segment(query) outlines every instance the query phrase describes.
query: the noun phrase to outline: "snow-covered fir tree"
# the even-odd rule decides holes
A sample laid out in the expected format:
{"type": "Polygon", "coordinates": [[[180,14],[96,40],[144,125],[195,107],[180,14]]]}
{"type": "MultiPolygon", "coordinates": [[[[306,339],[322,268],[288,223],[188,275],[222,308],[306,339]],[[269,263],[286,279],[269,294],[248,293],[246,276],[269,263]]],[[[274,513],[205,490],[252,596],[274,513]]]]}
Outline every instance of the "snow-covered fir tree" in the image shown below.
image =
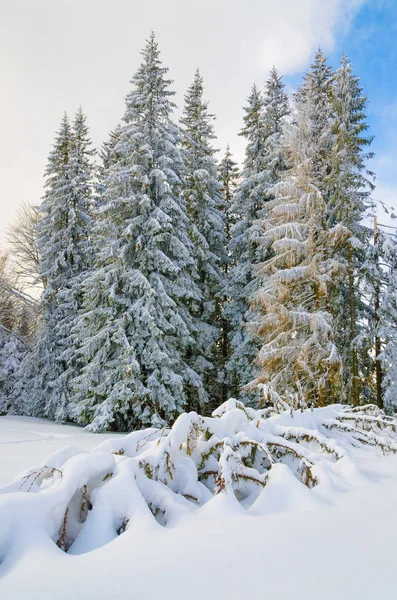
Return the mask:
{"type": "Polygon", "coordinates": [[[231,395],[239,394],[241,387],[249,382],[255,375],[254,363],[260,346],[253,337],[251,330],[247,327],[253,316],[249,309],[248,299],[255,291],[253,268],[257,258],[259,231],[258,218],[265,199],[265,193],[261,186],[262,180],[261,176],[265,167],[264,160],[265,132],[263,114],[263,96],[254,84],[245,106],[244,126],[240,134],[247,139],[246,152],[240,182],[235,194],[233,203],[229,210],[231,218],[234,222],[230,232],[229,250],[231,261],[231,267],[227,291],[230,301],[224,313],[230,324],[231,356],[227,366],[230,375],[231,395]]]}
{"type": "MultiPolygon", "coordinates": [[[[227,241],[229,244],[230,238],[230,230],[233,223],[232,218],[233,216],[230,210],[238,184],[239,178],[239,169],[237,164],[233,159],[229,144],[227,144],[225,155],[219,164],[218,175],[219,173],[219,180],[222,186],[222,190],[224,202],[224,209],[226,213],[225,219],[226,225],[226,233],[227,241]]],[[[229,271],[230,261],[226,261],[225,268],[226,274],[229,271]]]]}
{"type": "Polygon", "coordinates": [[[202,301],[197,282],[195,250],[190,238],[186,202],[182,192],[183,157],[180,147],[180,130],[172,120],[174,105],[166,68],[162,66],[157,41],[152,33],[142,53],[142,63],[132,80],[132,89],[126,99],[126,109],[115,150],[118,158],[106,169],[103,196],[96,214],[95,236],[97,249],[95,263],[84,287],[84,305],[78,329],[82,340],[81,355],[85,365],[82,373],[75,383],[76,395],[75,417],[94,431],[109,428],[128,429],[150,423],[158,425],[174,419],[187,403],[189,393],[193,388],[201,403],[207,399],[201,378],[188,363],[198,332],[190,309],[192,303],[202,301]]]}
{"type": "Polygon", "coordinates": [[[268,200],[263,221],[264,231],[261,237],[265,259],[258,269],[261,281],[260,289],[256,299],[262,308],[257,331],[262,343],[258,361],[262,370],[252,386],[264,385],[265,399],[278,396],[297,397],[302,402],[322,405],[337,400],[340,387],[340,359],[334,340],[335,334],[333,320],[328,308],[331,282],[341,267],[331,256],[335,241],[327,228],[327,203],[321,191],[320,181],[324,170],[324,160],[329,143],[328,118],[321,129],[322,116],[318,113],[317,79],[310,70],[303,85],[304,92],[297,95],[294,122],[285,126],[284,142],[290,167],[271,191],[275,198],[268,200]]]}
{"type": "MultiPolygon", "coordinates": [[[[229,247],[231,235],[231,229],[234,224],[232,212],[230,210],[234,200],[234,195],[236,191],[239,179],[239,169],[237,164],[233,159],[229,144],[228,143],[224,157],[220,162],[218,172],[219,180],[222,186],[226,226],[226,236],[227,246],[229,247]]],[[[228,290],[228,278],[232,266],[230,254],[223,268],[226,279],[226,286],[224,290],[222,301],[222,336],[220,342],[219,351],[222,358],[223,374],[222,397],[222,401],[227,401],[231,390],[230,377],[230,372],[227,367],[231,354],[231,346],[230,325],[227,313],[227,308],[229,303],[228,290]]]]}
{"type": "Polygon", "coordinates": [[[18,335],[16,331],[9,331],[0,324],[0,415],[5,414],[14,408],[16,404],[15,397],[15,393],[18,386],[21,373],[21,364],[24,356],[27,351],[27,346],[18,335]]]}
{"type": "MultiPolygon", "coordinates": [[[[78,313],[82,305],[83,297],[83,283],[93,264],[94,254],[92,237],[93,219],[93,186],[95,166],[93,160],[96,152],[92,147],[85,116],[80,108],[76,114],[72,129],[69,170],[71,187],[68,231],[66,232],[70,240],[68,252],[69,268],[69,280],[64,289],[59,291],[59,302],[63,307],[63,312],[57,324],[57,335],[59,339],[64,341],[64,349],[59,358],[66,367],[61,375],[60,384],[66,385],[68,396],[69,405],[73,395],[72,380],[80,373],[80,364],[77,358],[77,351],[80,341],[73,331],[78,321],[78,313]]],[[[58,419],[64,419],[70,416],[69,406],[65,406],[63,414],[59,413],[58,419]]]]}
{"type": "Polygon", "coordinates": [[[342,358],[345,398],[355,405],[359,404],[360,398],[372,401],[368,383],[372,376],[374,336],[371,332],[374,313],[374,300],[376,285],[380,275],[374,246],[370,242],[374,232],[363,224],[363,219],[370,204],[370,194],[373,188],[371,180],[372,175],[366,167],[366,160],[372,156],[366,149],[373,139],[364,135],[368,128],[365,112],[367,101],[360,86],[358,77],[354,75],[349,58],[344,55],[336,72],[332,89],[332,147],[326,159],[329,165],[327,174],[323,179],[323,184],[328,190],[327,224],[329,229],[334,231],[339,240],[333,256],[344,266],[333,290],[330,308],[335,320],[337,335],[337,345],[342,358]],[[364,290],[369,293],[370,299],[363,296],[364,290]]]}
{"type": "Polygon", "coordinates": [[[299,88],[295,98],[301,112],[306,111],[307,125],[310,129],[310,138],[307,142],[311,149],[311,159],[314,182],[323,196],[328,206],[330,193],[327,179],[330,169],[330,157],[332,141],[331,123],[333,88],[334,74],[323,51],[319,48],[309,69],[305,76],[302,84],[299,88]]]}
{"type": "Polygon", "coordinates": [[[115,129],[111,131],[106,141],[102,145],[98,152],[99,162],[97,166],[94,188],[95,189],[94,198],[95,205],[98,207],[100,205],[104,190],[106,189],[106,183],[107,173],[112,163],[116,163],[119,158],[116,148],[121,132],[121,125],[118,125],[115,129]]]}
{"type": "Polygon", "coordinates": [[[259,278],[254,266],[264,258],[263,251],[264,246],[260,244],[263,217],[266,211],[266,204],[271,198],[271,189],[278,180],[281,172],[285,168],[279,143],[284,120],[289,111],[288,100],[282,80],[273,68],[266,83],[264,96],[254,86],[248,99],[244,121],[245,125],[241,133],[247,140],[246,154],[240,182],[230,212],[235,222],[231,230],[230,251],[232,264],[229,281],[228,292],[230,303],[225,312],[230,321],[232,354],[228,366],[232,381],[232,392],[235,393],[252,380],[257,374],[256,360],[260,343],[253,326],[258,314],[249,300],[258,292],[259,278]]]}
{"type": "MultiPolygon", "coordinates": [[[[70,184],[69,169],[71,138],[71,127],[69,119],[65,113],[54,142],[45,173],[46,179],[46,192],[40,209],[41,217],[37,226],[37,244],[39,255],[39,275],[45,291],[41,300],[41,324],[39,334],[31,354],[27,354],[22,368],[23,382],[22,396],[26,413],[35,416],[48,416],[54,419],[58,401],[56,397],[57,392],[52,396],[48,385],[53,379],[57,379],[61,373],[57,360],[58,350],[58,343],[55,332],[57,324],[57,306],[56,295],[59,288],[60,271],[63,271],[67,243],[63,236],[63,230],[68,218],[70,184]],[[48,405],[48,401],[51,396],[53,401],[48,405]]],[[[62,406],[67,405],[67,396],[64,389],[64,394],[58,396],[62,406]]]]}
{"type": "MultiPolygon", "coordinates": [[[[290,113],[289,102],[282,79],[275,67],[273,67],[266,82],[264,93],[264,114],[263,112],[266,141],[265,146],[265,172],[266,182],[268,189],[267,193],[269,196],[269,190],[280,178],[286,168],[284,150],[281,142],[282,132],[286,116],[290,113]]],[[[266,205],[262,208],[262,213],[266,213],[266,205]]]]}
{"type": "Polygon", "coordinates": [[[76,346],[72,331],[81,299],[81,275],[87,268],[87,242],[89,234],[89,217],[92,180],[92,153],[84,114],[79,109],[72,127],[66,114],[63,119],[51,153],[46,171],[46,193],[40,209],[42,217],[37,227],[38,247],[40,258],[40,275],[44,289],[41,301],[42,307],[42,323],[34,350],[27,358],[29,364],[23,365],[26,374],[32,376],[33,382],[26,380],[27,411],[32,414],[48,416],[57,420],[65,420],[68,416],[68,407],[70,399],[70,381],[77,375],[76,346]]]}
{"type": "MultiPolygon", "coordinates": [[[[222,295],[225,285],[225,273],[224,268],[228,261],[226,235],[225,203],[222,196],[221,186],[218,179],[218,171],[213,144],[215,137],[213,123],[215,117],[209,112],[208,103],[203,99],[204,90],[202,77],[197,69],[193,82],[186,92],[183,115],[181,119],[185,165],[183,190],[186,201],[189,220],[189,231],[196,259],[198,277],[197,284],[200,290],[200,301],[193,300],[191,310],[195,318],[197,332],[190,362],[194,369],[202,375],[206,387],[216,405],[220,403],[225,376],[222,352],[220,352],[220,344],[222,333],[222,295]]],[[[195,400],[190,399],[191,408],[198,408],[195,400]]]]}
{"type": "Polygon", "coordinates": [[[381,231],[378,235],[376,242],[380,248],[380,254],[382,258],[381,266],[383,277],[383,285],[380,296],[377,334],[381,342],[377,357],[381,362],[382,374],[380,383],[382,387],[382,403],[388,412],[393,412],[397,411],[397,241],[390,236],[381,231]]]}

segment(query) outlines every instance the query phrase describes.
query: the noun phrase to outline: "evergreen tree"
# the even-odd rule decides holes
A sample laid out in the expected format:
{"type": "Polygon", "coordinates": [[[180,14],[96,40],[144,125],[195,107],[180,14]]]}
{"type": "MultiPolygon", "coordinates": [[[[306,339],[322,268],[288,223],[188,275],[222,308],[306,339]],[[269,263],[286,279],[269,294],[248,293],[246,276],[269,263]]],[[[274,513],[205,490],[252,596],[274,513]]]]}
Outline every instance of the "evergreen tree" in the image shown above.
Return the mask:
{"type": "Polygon", "coordinates": [[[69,170],[71,139],[72,134],[69,120],[66,113],[63,118],[50,155],[45,173],[46,179],[46,191],[40,210],[40,218],[36,229],[39,258],[39,275],[44,288],[41,304],[41,324],[39,334],[31,354],[27,355],[23,365],[23,402],[27,414],[35,416],[48,416],[54,419],[58,402],[63,408],[67,403],[67,390],[60,391],[50,389],[51,382],[62,374],[62,367],[57,360],[59,350],[56,332],[58,312],[57,292],[64,286],[63,275],[68,242],[64,235],[64,228],[68,220],[70,184],[69,170]]]}
{"type": "Polygon", "coordinates": [[[116,149],[118,144],[121,132],[121,125],[118,125],[115,129],[110,132],[109,137],[102,145],[98,153],[100,161],[97,167],[96,174],[94,201],[96,206],[99,207],[106,188],[106,180],[108,171],[111,165],[117,162],[120,157],[119,156],[116,149]]]}
{"type": "Polygon", "coordinates": [[[328,310],[330,279],[339,269],[329,255],[333,244],[326,228],[327,204],[327,189],[324,182],[328,167],[327,160],[331,142],[331,131],[330,127],[332,74],[323,52],[319,50],[295,98],[296,111],[293,123],[285,126],[284,139],[274,146],[274,163],[279,164],[277,177],[273,177],[272,199],[267,203],[263,216],[264,232],[261,237],[264,260],[258,269],[260,288],[255,300],[261,311],[257,332],[263,343],[259,356],[261,372],[251,387],[263,382],[270,394],[298,395],[302,401],[323,404],[339,390],[339,359],[333,339],[334,335],[332,319],[328,310]],[[289,170],[284,164],[286,156],[289,162],[289,170]],[[285,150],[285,158],[282,152],[282,144],[285,150]]]}
{"type": "Polygon", "coordinates": [[[225,314],[230,324],[231,356],[227,366],[230,373],[231,395],[239,394],[242,387],[254,378],[255,372],[253,364],[258,352],[259,346],[252,334],[249,325],[254,316],[249,310],[249,299],[255,290],[253,266],[257,260],[259,229],[258,218],[264,199],[261,176],[265,167],[264,161],[265,129],[263,115],[263,96],[254,84],[245,108],[244,127],[240,134],[246,138],[247,142],[245,159],[240,181],[229,213],[234,221],[230,234],[229,252],[231,259],[231,267],[228,285],[228,294],[230,302],[226,309],[225,314]]]}
{"type": "Polygon", "coordinates": [[[24,355],[27,349],[25,345],[15,332],[8,332],[0,323],[0,415],[5,414],[14,408],[15,400],[15,393],[21,372],[20,366],[24,355]]]}
{"type": "Polygon", "coordinates": [[[26,393],[31,414],[48,416],[57,420],[65,420],[68,416],[68,406],[70,398],[70,380],[76,376],[75,343],[71,333],[81,299],[81,273],[87,269],[87,241],[89,233],[89,208],[92,180],[91,150],[84,114],[79,109],[72,128],[65,114],[46,168],[46,193],[40,209],[42,217],[37,226],[38,246],[40,257],[40,275],[44,288],[42,299],[42,324],[34,350],[27,358],[29,364],[24,365],[25,373],[33,379],[33,387],[27,380],[26,393]]]}
{"type": "Polygon", "coordinates": [[[97,249],[95,263],[84,287],[84,303],[78,329],[82,342],[80,353],[85,364],[82,374],[75,381],[77,400],[74,415],[82,423],[89,424],[92,431],[109,428],[128,429],[150,423],[159,424],[172,421],[187,403],[187,390],[194,388],[201,402],[206,399],[201,377],[185,362],[198,332],[189,309],[193,302],[201,303],[201,295],[196,283],[197,277],[194,246],[189,238],[187,208],[182,192],[183,159],[180,149],[180,131],[171,119],[174,105],[166,68],[162,66],[157,43],[152,33],[142,53],[142,63],[132,80],[133,89],[126,98],[126,110],[115,148],[116,158],[107,167],[100,207],[96,212],[95,236],[97,249]]]}
{"type": "MultiPolygon", "coordinates": [[[[222,186],[222,192],[223,192],[225,216],[227,242],[230,243],[230,229],[233,224],[233,216],[230,210],[233,202],[239,179],[239,171],[237,163],[233,159],[229,144],[227,144],[225,155],[219,165],[219,180],[222,186]]],[[[225,270],[227,275],[229,269],[230,261],[225,262],[225,270]]]]}
{"type": "MultiPolygon", "coordinates": [[[[267,190],[267,194],[269,197],[269,190],[279,181],[282,174],[286,168],[284,152],[281,142],[283,128],[285,121],[285,117],[290,113],[288,96],[285,92],[285,87],[282,81],[282,77],[278,73],[277,69],[273,67],[266,82],[264,98],[264,121],[266,141],[265,150],[265,171],[267,190]]],[[[262,210],[266,212],[266,204],[262,210]]]]}
{"type": "Polygon", "coordinates": [[[376,333],[381,341],[377,350],[376,357],[381,361],[382,375],[380,383],[382,387],[382,403],[388,412],[397,411],[397,248],[396,241],[392,239],[381,230],[376,238],[382,259],[381,267],[383,276],[383,285],[380,296],[379,309],[379,318],[377,319],[378,329],[376,333]]]}
{"type": "MultiPolygon", "coordinates": [[[[235,224],[231,210],[239,179],[239,170],[237,164],[233,159],[229,144],[228,143],[225,155],[220,163],[218,173],[223,193],[226,230],[226,240],[229,248],[231,236],[231,228],[235,224]]],[[[228,363],[230,359],[232,350],[231,346],[230,325],[228,317],[228,307],[230,299],[227,294],[228,280],[232,265],[230,255],[225,262],[223,268],[226,279],[226,285],[223,296],[222,309],[222,324],[221,329],[222,333],[219,350],[222,360],[223,373],[222,398],[223,403],[229,398],[229,392],[232,388],[230,381],[230,373],[227,368],[228,363]]]]}
{"type": "MultiPolygon", "coordinates": [[[[185,163],[183,191],[186,201],[189,220],[189,228],[197,264],[198,279],[197,283],[200,290],[200,302],[193,301],[191,309],[196,321],[197,332],[190,362],[194,369],[203,376],[206,388],[217,406],[221,400],[223,380],[219,376],[223,374],[222,354],[220,348],[222,310],[221,303],[222,294],[225,284],[224,267],[228,260],[227,254],[225,206],[218,177],[217,163],[214,156],[216,151],[212,145],[215,136],[213,126],[214,116],[209,112],[208,104],[203,98],[203,80],[198,70],[192,84],[185,95],[185,104],[181,122],[183,130],[183,144],[185,163]]],[[[193,398],[190,402],[191,408],[199,408],[193,398]]]]}
{"type": "MultiPolygon", "coordinates": [[[[59,354],[59,358],[62,362],[63,371],[59,381],[60,386],[64,385],[67,390],[67,403],[63,410],[63,414],[58,411],[58,419],[64,420],[72,415],[70,406],[73,400],[73,389],[71,382],[79,374],[81,366],[77,359],[77,351],[80,341],[73,331],[78,321],[78,313],[81,308],[83,299],[83,284],[93,264],[94,254],[92,239],[93,215],[93,181],[95,168],[93,161],[95,151],[91,146],[91,142],[85,116],[80,108],[76,114],[72,129],[69,170],[71,186],[68,231],[65,232],[69,240],[68,258],[69,266],[68,280],[63,289],[58,292],[59,304],[63,312],[58,317],[56,336],[63,342],[64,348],[63,352],[59,354]]],[[[55,380],[54,387],[58,386],[55,380]]]]}
{"type": "Polygon", "coordinates": [[[324,184],[328,189],[328,208],[327,220],[329,229],[337,232],[339,242],[334,255],[344,267],[336,283],[332,296],[331,310],[334,315],[338,334],[337,343],[342,359],[345,396],[348,401],[357,405],[363,395],[370,401],[367,383],[373,367],[367,365],[375,342],[370,332],[375,312],[374,302],[375,288],[375,280],[379,280],[379,272],[376,266],[376,250],[370,243],[373,234],[369,228],[363,225],[363,219],[370,204],[370,194],[373,187],[371,180],[372,174],[366,168],[365,161],[373,155],[364,150],[373,140],[364,135],[368,127],[365,121],[365,108],[368,100],[362,93],[358,78],[354,74],[348,57],[344,55],[334,78],[332,98],[332,146],[328,160],[329,167],[328,174],[324,179],[324,184]],[[366,300],[363,295],[364,288],[370,291],[371,299],[366,300]]]}
{"type": "Polygon", "coordinates": [[[334,75],[323,51],[319,48],[299,90],[295,96],[296,101],[299,106],[299,111],[305,114],[306,127],[310,129],[310,138],[308,142],[311,149],[310,157],[313,182],[321,193],[328,206],[330,196],[328,178],[330,170],[330,157],[332,142],[331,119],[334,75]]]}
{"type": "Polygon", "coordinates": [[[289,169],[283,173],[282,180],[271,189],[274,198],[269,200],[264,220],[264,232],[261,239],[264,249],[265,261],[260,265],[261,285],[257,298],[262,310],[257,333],[263,342],[258,361],[262,371],[251,387],[264,383],[266,396],[297,397],[301,402],[319,405],[338,400],[338,393],[340,389],[340,360],[334,341],[334,324],[328,309],[330,283],[340,267],[331,256],[334,238],[326,228],[327,205],[318,185],[321,170],[317,155],[322,154],[321,139],[326,145],[329,138],[318,130],[317,100],[305,80],[305,93],[296,97],[297,110],[293,124],[286,126],[284,143],[288,149],[289,169]]]}
{"type": "Polygon", "coordinates": [[[235,195],[235,199],[230,211],[236,221],[231,230],[230,250],[232,263],[228,293],[232,300],[226,310],[226,315],[230,319],[232,354],[228,367],[232,374],[234,392],[254,379],[257,373],[256,363],[260,342],[255,332],[255,323],[258,319],[257,307],[249,300],[255,297],[260,285],[260,278],[255,266],[264,259],[264,246],[261,242],[262,222],[267,210],[267,204],[272,196],[271,191],[285,167],[280,141],[283,123],[289,111],[288,101],[281,78],[273,67],[266,84],[264,97],[254,85],[249,99],[244,120],[245,126],[241,133],[248,141],[241,180],[235,195]]]}

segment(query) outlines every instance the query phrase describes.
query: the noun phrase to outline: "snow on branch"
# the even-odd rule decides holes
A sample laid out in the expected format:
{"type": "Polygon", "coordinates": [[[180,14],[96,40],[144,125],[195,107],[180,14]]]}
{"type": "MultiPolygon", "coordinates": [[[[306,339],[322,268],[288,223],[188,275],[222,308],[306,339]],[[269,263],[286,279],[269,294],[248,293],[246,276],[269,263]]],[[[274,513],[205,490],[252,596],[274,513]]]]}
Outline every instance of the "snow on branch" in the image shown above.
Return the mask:
{"type": "Polygon", "coordinates": [[[7,556],[14,544],[24,543],[29,547],[33,541],[50,537],[60,549],[71,554],[81,554],[106,544],[146,520],[164,526],[171,525],[208,503],[221,501],[233,512],[245,510],[254,515],[270,508],[275,487],[282,484],[285,495],[311,494],[312,488],[335,481],[349,480],[356,468],[355,459],[373,453],[385,454],[397,452],[397,421],[373,405],[354,408],[338,405],[313,409],[301,407],[298,411],[275,396],[267,408],[255,410],[234,399],[230,399],[218,408],[211,417],[203,417],[194,412],[181,414],[170,429],[149,429],[133,432],[125,437],[106,441],[90,452],[68,447],[52,455],[44,463],[22,474],[9,486],[0,490],[0,556],[7,556]]]}

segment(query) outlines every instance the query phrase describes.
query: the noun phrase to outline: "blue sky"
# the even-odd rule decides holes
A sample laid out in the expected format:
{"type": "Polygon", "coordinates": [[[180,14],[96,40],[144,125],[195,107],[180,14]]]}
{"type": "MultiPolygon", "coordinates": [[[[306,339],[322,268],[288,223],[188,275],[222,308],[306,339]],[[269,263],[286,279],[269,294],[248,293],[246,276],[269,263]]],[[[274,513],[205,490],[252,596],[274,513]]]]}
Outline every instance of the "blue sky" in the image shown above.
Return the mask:
{"type": "Polygon", "coordinates": [[[351,33],[345,43],[347,51],[356,67],[358,73],[369,98],[368,119],[371,126],[371,132],[374,136],[373,149],[375,153],[374,169],[377,174],[378,190],[374,195],[384,201],[395,206],[397,198],[397,47],[397,0],[385,0],[381,2],[372,2],[362,8],[354,21],[351,33]]]}
{"type": "MultiPolygon", "coordinates": [[[[376,155],[370,165],[377,175],[376,182],[377,188],[374,197],[397,208],[397,0],[368,0],[355,14],[346,33],[336,39],[333,50],[327,53],[332,66],[337,68],[339,59],[343,52],[347,53],[351,60],[356,74],[360,77],[360,81],[369,100],[367,110],[369,128],[368,135],[375,136],[371,148],[376,155]]],[[[284,78],[289,85],[297,86],[302,75],[284,78]]]]}
{"type": "MultiPolygon", "coordinates": [[[[374,168],[377,172],[379,185],[382,189],[382,195],[385,188],[397,188],[397,43],[397,0],[371,1],[362,7],[353,22],[349,33],[343,43],[344,48],[351,59],[369,99],[368,112],[368,121],[371,126],[370,132],[374,137],[372,148],[375,153],[374,168]]],[[[388,200],[382,196],[383,201],[388,200]]]]}

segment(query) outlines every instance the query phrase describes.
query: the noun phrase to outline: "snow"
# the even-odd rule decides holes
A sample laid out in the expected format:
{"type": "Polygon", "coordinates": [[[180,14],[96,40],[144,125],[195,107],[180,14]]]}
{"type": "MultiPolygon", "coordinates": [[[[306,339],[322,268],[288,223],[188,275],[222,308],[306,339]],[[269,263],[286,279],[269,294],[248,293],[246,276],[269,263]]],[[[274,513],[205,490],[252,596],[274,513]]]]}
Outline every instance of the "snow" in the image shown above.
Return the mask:
{"type": "Polygon", "coordinates": [[[103,440],[114,439],[124,437],[125,434],[113,434],[108,432],[104,434],[92,434],[79,427],[71,425],[60,425],[45,419],[7,415],[0,417],[0,488],[14,479],[19,473],[36,464],[42,464],[49,455],[67,446],[76,446],[84,450],[90,450],[103,440]]]}
{"type": "MultiPolygon", "coordinates": [[[[21,479],[3,489],[0,495],[0,564],[0,597],[5,599],[72,600],[182,599],[261,599],[272,596],[280,600],[363,600],[390,597],[397,583],[394,551],[397,528],[395,509],[397,498],[397,455],[384,456],[378,447],[351,446],[347,435],[332,430],[332,436],[320,424],[337,419],[343,408],[337,407],[277,415],[254,426],[252,409],[239,410],[236,401],[228,401],[213,419],[206,418],[204,426],[212,428],[218,438],[224,440],[227,433],[233,444],[261,431],[267,440],[280,438],[281,432],[290,436],[317,429],[321,442],[325,436],[341,458],[323,457],[316,472],[320,483],[311,489],[301,483],[288,462],[277,462],[270,469],[266,486],[251,502],[237,502],[235,495],[225,492],[214,495],[208,492],[200,507],[173,491],[172,486],[194,483],[194,461],[201,442],[192,440],[190,425],[199,423],[202,418],[192,413],[180,416],[170,434],[151,429],[124,436],[117,434],[91,434],[75,426],[59,425],[40,419],[0,416],[0,485],[7,484],[33,465],[47,465],[59,470],[33,482],[31,492],[21,491],[21,479]],[[66,500],[88,480],[93,490],[91,497],[93,508],[81,529],[81,533],[67,554],[54,543],[66,500]],[[146,477],[138,466],[138,459],[160,465],[166,446],[177,464],[178,485],[173,479],[167,486],[146,477]],[[150,501],[166,504],[171,516],[164,528],[147,507],[150,501]],[[121,535],[114,535],[113,520],[129,511],[130,524],[121,535]],[[188,437],[192,446],[190,456],[181,446],[188,437]],[[106,482],[98,486],[95,479],[106,482]]],[[[312,441],[302,451],[311,460],[318,451],[317,443],[312,441]]],[[[232,447],[227,445],[218,462],[226,461],[232,447]]]]}

